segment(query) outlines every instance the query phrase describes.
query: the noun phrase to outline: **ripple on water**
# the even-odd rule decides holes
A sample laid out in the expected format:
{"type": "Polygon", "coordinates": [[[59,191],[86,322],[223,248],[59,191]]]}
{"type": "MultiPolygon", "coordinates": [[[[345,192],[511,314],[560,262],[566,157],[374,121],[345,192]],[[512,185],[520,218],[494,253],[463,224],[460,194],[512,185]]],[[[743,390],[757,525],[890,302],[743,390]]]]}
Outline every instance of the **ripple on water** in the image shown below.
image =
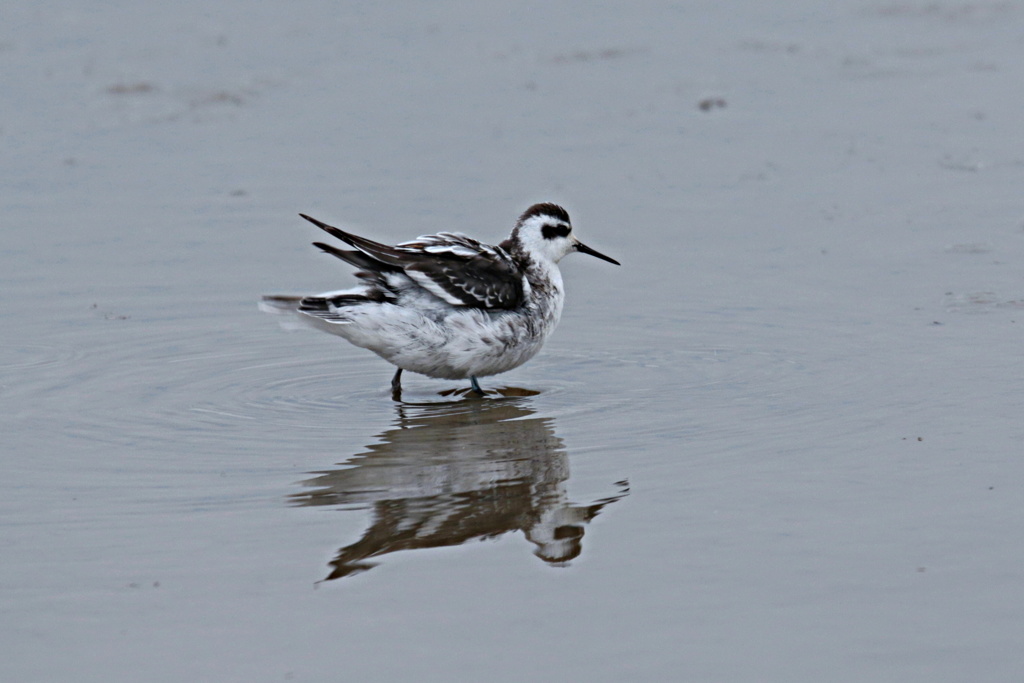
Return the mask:
{"type": "MultiPolygon", "coordinates": [[[[293,446],[328,436],[366,435],[366,423],[387,420],[391,414],[391,366],[372,355],[330,339],[327,345],[315,335],[288,335],[275,329],[255,333],[229,329],[183,331],[171,323],[126,322],[115,328],[103,320],[76,336],[77,352],[37,354],[34,393],[38,399],[61,406],[54,411],[68,415],[58,427],[72,437],[105,443],[144,445],[178,444],[204,448],[264,448],[276,442],[293,446]]],[[[558,383],[541,382],[539,387],[519,387],[500,382],[486,382],[487,399],[466,395],[467,382],[430,380],[413,375],[406,377],[403,401],[409,404],[454,404],[559,391],[558,383]]]]}
{"type": "MultiPolygon", "coordinates": [[[[391,367],[371,354],[313,334],[286,334],[272,328],[194,326],[183,330],[180,321],[103,321],[77,335],[75,347],[28,346],[5,367],[30,369],[38,399],[52,401],[68,419],[59,427],[75,437],[108,443],[183,443],[202,448],[259,449],[275,443],[297,446],[327,437],[365,437],[368,422],[379,424],[389,417],[391,367]]],[[[610,335],[585,346],[551,345],[521,371],[484,380],[489,397],[528,394],[538,409],[572,429],[628,435],[636,442],[648,437],[677,436],[698,429],[764,430],[781,415],[821,416],[810,396],[822,395],[821,386],[839,395],[863,381],[850,340],[831,335],[826,328],[794,331],[781,325],[763,323],[754,316],[749,319],[690,321],[685,326],[652,320],[643,339],[610,335]],[[846,372],[832,373],[833,361],[842,358],[846,372]]],[[[465,382],[445,382],[408,375],[402,399],[408,404],[457,403],[479,399],[461,394],[465,382]]]]}
{"type": "Polygon", "coordinates": [[[829,320],[787,319],[766,311],[739,312],[728,319],[716,316],[679,322],[650,319],[633,326],[644,331],[643,337],[604,339],[591,352],[549,351],[540,363],[558,366],[562,372],[577,366],[595,392],[581,405],[559,405],[554,413],[575,418],[560,424],[572,424],[578,419],[611,435],[611,442],[624,447],[664,438],[684,440],[697,435],[713,435],[724,443],[727,436],[752,441],[763,438],[803,438],[810,426],[833,420],[839,406],[853,418],[869,419],[878,406],[864,397],[873,394],[869,384],[877,375],[877,353],[866,341],[871,333],[829,320]]]}

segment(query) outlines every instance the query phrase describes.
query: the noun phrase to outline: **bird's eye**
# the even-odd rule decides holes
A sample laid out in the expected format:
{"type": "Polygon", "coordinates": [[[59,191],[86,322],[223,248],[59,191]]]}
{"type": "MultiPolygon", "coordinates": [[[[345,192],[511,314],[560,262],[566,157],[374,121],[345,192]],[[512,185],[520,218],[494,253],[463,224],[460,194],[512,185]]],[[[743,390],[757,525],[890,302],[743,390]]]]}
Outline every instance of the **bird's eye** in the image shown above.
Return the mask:
{"type": "Polygon", "coordinates": [[[542,234],[545,239],[563,238],[568,236],[571,230],[570,226],[561,222],[560,224],[545,224],[542,228],[542,234]]]}

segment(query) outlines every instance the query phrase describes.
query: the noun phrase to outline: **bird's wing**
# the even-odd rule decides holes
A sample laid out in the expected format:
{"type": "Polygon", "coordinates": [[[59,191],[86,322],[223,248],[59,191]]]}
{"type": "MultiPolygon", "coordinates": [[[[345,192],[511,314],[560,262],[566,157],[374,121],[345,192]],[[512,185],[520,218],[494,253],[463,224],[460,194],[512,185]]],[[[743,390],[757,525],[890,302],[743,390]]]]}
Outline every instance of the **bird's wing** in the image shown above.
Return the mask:
{"type": "Polygon", "coordinates": [[[376,270],[401,270],[416,283],[432,294],[452,305],[472,307],[491,310],[510,309],[521,303],[523,296],[523,280],[521,270],[504,249],[484,244],[458,233],[443,233],[428,235],[394,246],[385,245],[344,231],[305,215],[299,215],[357,250],[371,262],[352,257],[352,253],[328,248],[318,243],[318,247],[360,267],[370,267],[376,270]]]}
{"type": "Polygon", "coordinates": [[[523,279],[521,269],[503,249],[481,243],[462,234],[445,232],[434,235],[427,235],[398,245],[395,249],[403,253],[407,260],[404,270],[407,275],[427,290],[451,304],[487,309],[510,309],[520,304],[523,297],[523,279]]]}

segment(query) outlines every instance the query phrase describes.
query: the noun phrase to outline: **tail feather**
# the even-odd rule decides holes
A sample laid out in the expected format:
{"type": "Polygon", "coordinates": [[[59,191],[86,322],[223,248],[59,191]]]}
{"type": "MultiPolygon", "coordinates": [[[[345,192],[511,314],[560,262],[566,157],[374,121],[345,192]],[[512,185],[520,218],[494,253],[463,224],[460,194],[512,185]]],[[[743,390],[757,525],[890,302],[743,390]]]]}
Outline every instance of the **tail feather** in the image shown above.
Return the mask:
{"type": "Polygon", "coordinates": [[[300,296],[286,295],[264,295],[259,303],[259,309],[268,313],[288,313],[296,311],[304,297],[300,296]]]}
{"type": "Polygon", "coordinates": [[[298,311],[306,313],[322,312],[347,306],[370,303],[380,303],[386,300],[383,294],[375,290],[369,290],[364,293],[347,293],[330,296],[311,296],[303,297],[298,305],[298,311]]]}

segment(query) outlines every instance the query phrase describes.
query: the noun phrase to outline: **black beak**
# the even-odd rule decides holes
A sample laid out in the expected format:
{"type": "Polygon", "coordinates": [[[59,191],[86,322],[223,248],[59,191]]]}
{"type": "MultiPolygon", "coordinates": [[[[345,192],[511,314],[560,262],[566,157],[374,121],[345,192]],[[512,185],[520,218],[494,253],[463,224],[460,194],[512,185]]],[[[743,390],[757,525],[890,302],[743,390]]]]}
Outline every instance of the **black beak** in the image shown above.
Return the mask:
{"type": "Polygon", "coordinates": [[[621,265],[619,262],[579,242],[575,242],[575,247],[576,251],[591,255],[616,265],[621,265]]]}

